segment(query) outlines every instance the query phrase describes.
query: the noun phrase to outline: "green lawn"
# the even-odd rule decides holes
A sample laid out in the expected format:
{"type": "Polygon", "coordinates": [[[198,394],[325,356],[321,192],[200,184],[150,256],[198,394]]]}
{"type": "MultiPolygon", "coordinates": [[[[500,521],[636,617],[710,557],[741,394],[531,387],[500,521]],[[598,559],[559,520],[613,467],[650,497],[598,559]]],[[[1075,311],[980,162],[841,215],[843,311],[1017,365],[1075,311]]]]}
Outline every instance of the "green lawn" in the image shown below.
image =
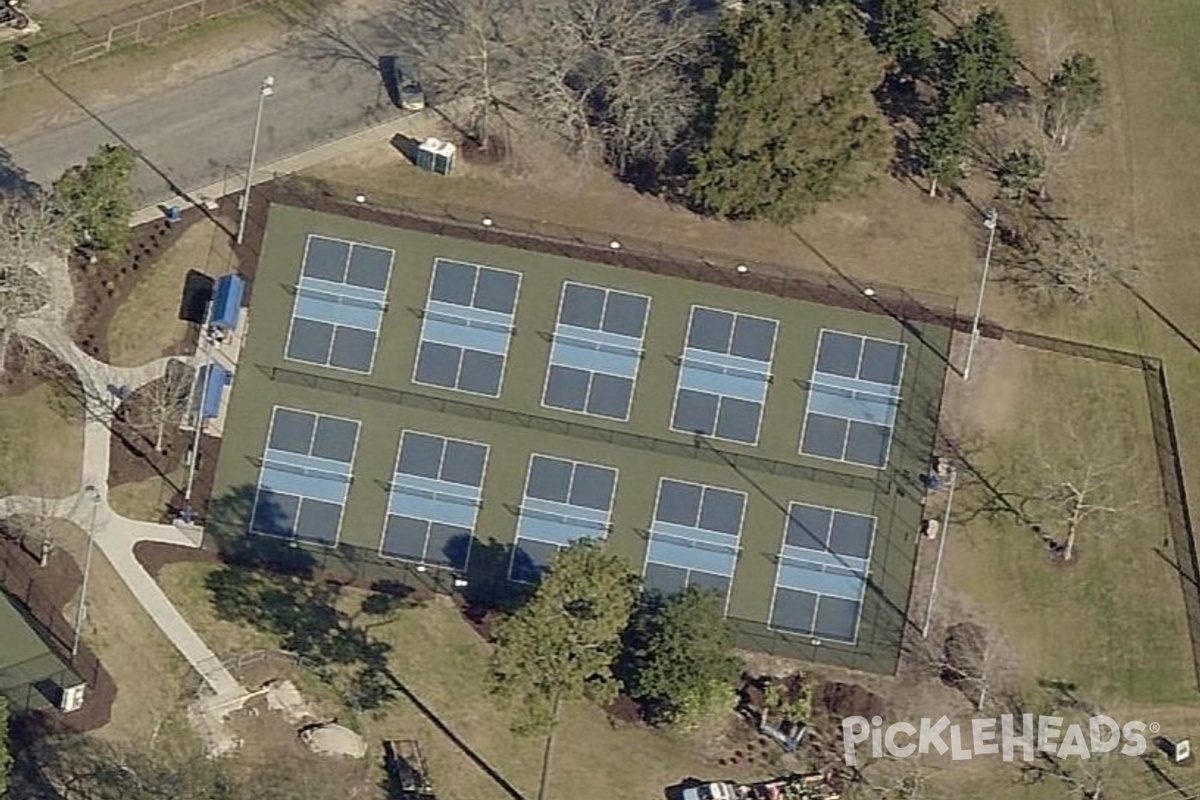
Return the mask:
{"type": "Polygon", "coordinates": [[[48,383],[42,383],[22,393],[0,397],[0,493],[33,494],[52,497],[65,495],[79,490],[83,442],[82,411],[77,404],[48,383]]]}
{"type": "MultiPolygon", "coordinates": [[[[1029,494],[1051,465],[1062,479],[1079,474],[1067,466],[1083,448],[1095,463],[1120,464],[1113,493],[1106,503],[1129,510],[1086,521],[1078,538],[1078,557],[1070,564],[1053,563],[1035,535],[1010,515],[978,516],[952,532],[947,549],[946,586],[970,598],[984,617],[995,621],[1018,650],[1025,679],[1052,678],[1077,682],[1084,693],[1141,704],[1182,702],[1196,699],[1195,679],[1178,574],[1157,551],[1174,558],[1163,514],[1142,372],[1020,348],[1026,386],[1007,422],[990,435],[991,443],[971,462],[988,480],[1015,499],[1029,494]],[[1073,441],[1072,432],[1083,434],[1083,442],[1073,441]]],[[[973,485],[956,504],[962,513],[977,509],[987,500],[988,490],[973,485]]],[[[1056,534],[1062,525],[1047,526],[1056,534]]]]}
{"type": "Polygon", "coordinates": [[[166,478],[156,476],[110,488],[108,498],[111,506],[118,514],[133,519],[154,522],[161,521],[169,503],[175,495],[177,486],[181,486],[186,476],[185,470],[179,468],[166,478]]]}
{"type": "Polygon", "coordinates": [[[106,333],[110,363],[121,366],[139,366],[176,350],[188,333],[188,323],[180,320],[178,313],[188,272],[192,270],[215,276],[227,271],[233,259],[228,237],[211,221],[203,220],[190,226],[175,243],[139,272],[136,284],[117,308],[106,333]]]}
{"type": "MultiPolygon", "coordinates": [[[[393,675],[460,741],[527,799],[536,795],[544,741],[512,734],[513,714],[498,707],[486,689],[489,646],[473,631],[446,597],[438,597],[423,605],[393,612],[388,617],[362,620],[371,640],[391,645],[387,665],[393,675]]],[[[614,797],[646,798],[661,797],[663,789],[688,777],[740,777],[726,768],[703,760],[701,742],[626,724],[612,724],[600,708],[581,702],[564,706],[549,796],[568,796],[582,800],[609,800],[614,797]]],[[[418,738],[428,762],[440,800],[504,800],[506,793],[410,700],[402,696],[371,712],[344,712],[374,747],[383,739],[418,738]]],[[[159,582],[205,641],[222,657],[262,647],[278,646],[278,640],[261,632],[220,620],[213,610],[204,580],[218,567],[201,564],[175,564],[164,569],[159,582]]],[[[356,609],[367,593],[350,589],[343,591],[341,608],[356,609]]]]}

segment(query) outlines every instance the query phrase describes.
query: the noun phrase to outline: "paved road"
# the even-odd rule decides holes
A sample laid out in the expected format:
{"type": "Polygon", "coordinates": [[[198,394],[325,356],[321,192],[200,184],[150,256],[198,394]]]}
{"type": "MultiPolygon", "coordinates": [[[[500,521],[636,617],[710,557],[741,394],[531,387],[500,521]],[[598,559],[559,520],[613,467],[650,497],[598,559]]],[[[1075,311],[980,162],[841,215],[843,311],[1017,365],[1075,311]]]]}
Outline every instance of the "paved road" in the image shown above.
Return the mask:
{"type": "Polygon", "coordinates": [[[261,79],[267,75],[275,76],[275,94],[266,100],[258,159],[260,165],[318,146],[396,114],[382,90],[378,71],[360,61],[345,60],[338,63],[306,59],[299,44],[154,97],[110,108],[88,109],[93,117],[65,127],[5,142],[16,167],[25,169],[33,180],[47,183],[72,164],[82,162],[99,144],[123,140],[143,155],[135,181],[139,206],[161,202],[187,189],[228,179],[231,192],[240,184],[250,148],[261,79]]]}

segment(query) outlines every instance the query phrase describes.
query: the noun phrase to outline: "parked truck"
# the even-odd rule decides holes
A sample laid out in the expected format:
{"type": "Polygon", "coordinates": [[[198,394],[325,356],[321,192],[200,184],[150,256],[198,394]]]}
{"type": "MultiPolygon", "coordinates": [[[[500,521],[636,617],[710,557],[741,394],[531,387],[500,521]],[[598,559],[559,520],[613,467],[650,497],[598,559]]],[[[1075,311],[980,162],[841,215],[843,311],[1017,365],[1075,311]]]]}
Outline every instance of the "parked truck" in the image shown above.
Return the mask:
{"type": "Polygon", "coordinates": [[[840,793],[832,784],[828,775],[821,773],[795,774],[766,781],[744,784],[729,782],[717,782],[685,787],[682,793],[682,800],[840,800],[840,793]]]}

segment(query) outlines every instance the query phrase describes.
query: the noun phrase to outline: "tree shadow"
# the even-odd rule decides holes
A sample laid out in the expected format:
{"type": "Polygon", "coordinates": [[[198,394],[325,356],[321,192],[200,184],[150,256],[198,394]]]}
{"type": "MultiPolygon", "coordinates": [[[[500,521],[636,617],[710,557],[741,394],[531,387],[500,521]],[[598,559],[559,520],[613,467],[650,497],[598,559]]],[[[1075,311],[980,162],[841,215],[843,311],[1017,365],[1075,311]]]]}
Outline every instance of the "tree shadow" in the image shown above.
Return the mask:
{"type": "Polygon", "coordinates": [[[29,179],[28,172],[14,163],[8,150],[0,146],[0,193],[9,194],[26,197],[31,197],[41,190],[37,183],[29,179]]]}
{"type": "Polygon", "coordinates": [[[297,0],[291,3],[272,6],[273,11],[293,32],[289,39],[296,54],[303,60],[332,67],[342,64],[373,70],[379,68],[379,56],[368,34],[378,29],[370,23],[354,19],[345,10],[334,8],[320,0],[297,0]]]}
{"type": "Polygon", "coordinates": [[[345,596],[345,585],[331,581],[314,581],[292,575],[273,573],[235,563],[208,574],[205,583],[214,610],[222,620],[244,624],[278,638],[281,648],[299,655],[312,672],[339,691],[350,706],[363,711],[380,707],[399,697],[388,661],[393,646],[370,636],[371,628],[387,623],[397,611],[418,605],[411,588],[389,583],[377,583],[377,589],[354,605],[345,596]]]}
{"type": "Polygon", "coordinates": [[[497,616],[510,613],[524,604],[535,589],[535,585],[508,580],[511,568],[515,574],[525,574],[534,564],[520,548],[489,537],[486,541],[477,539],[472,542],[466,577],[467,585],[463,587],[461,613],[481,637],[489,640],[491,623],[497,616]]]}

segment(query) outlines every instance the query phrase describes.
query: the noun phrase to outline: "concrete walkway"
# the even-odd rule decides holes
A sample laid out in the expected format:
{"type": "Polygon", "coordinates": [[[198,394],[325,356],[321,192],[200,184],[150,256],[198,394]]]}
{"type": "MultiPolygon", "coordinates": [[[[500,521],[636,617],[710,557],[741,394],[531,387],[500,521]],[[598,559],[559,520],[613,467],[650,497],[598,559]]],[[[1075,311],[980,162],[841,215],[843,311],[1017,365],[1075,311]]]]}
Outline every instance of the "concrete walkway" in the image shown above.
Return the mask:
{"type": "Polygon", "coordinates": [[[65,261],[56,261],[36,266],[51,287],[51,301],[35,316],[19,321],[16,331],[41,343],[77,374],[85,392],[85,413],[81,491],[63,498],[42,498],[19,496],[0,498],[0,517],[21,513],[66,518],[94,536],[95,543],[151,619],[193,668],[198,672],[217,699],[231,702],[247,693],[192,628],[134,556],[134,545],[143,540],[188,547],[199,547],[199,535],[174,525],[158,524],[125,518],[113,511],[107,500],[112,417],[120,402],[112,387],[134,390],[162,376],[170,359],[160,359],[136,368],[119,368],[86,355],[71,339],[65,328],[66,315],[73,303],[73,294],[65,261]]]}

